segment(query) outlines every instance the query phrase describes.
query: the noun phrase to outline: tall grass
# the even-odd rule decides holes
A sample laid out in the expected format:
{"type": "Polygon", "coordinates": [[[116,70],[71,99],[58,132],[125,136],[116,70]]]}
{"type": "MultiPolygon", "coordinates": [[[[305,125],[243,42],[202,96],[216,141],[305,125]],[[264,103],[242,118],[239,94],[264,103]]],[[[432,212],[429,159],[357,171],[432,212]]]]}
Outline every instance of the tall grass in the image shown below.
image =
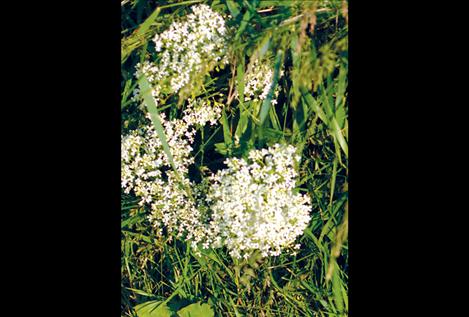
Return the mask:
{"type": "MultiPolygon", "coordinates": [[[[235,30],[230,49],[231,63],[224,69],[216,69],[194,94],[201,98],[220,101],[225,105],[221,122],[216,129],[206,129],[198,135],[194,153],[196,160],[193,177],[207,169],[215,170],[222,166],[223,157],[244,155],[250,148],[260,148],[273,143],[284,141],[299,148],[302,154],[300,170],[300,190],[309,193],[313,204],[311,221],[300,240],[302,246],[297,255],[283,254],[279,256],[238,261],[231,258],[225,249],[202,250],[202,257],[195,256],[186,242],[158,235],[153,231],[144,208],[137,205],[137,199],[131,195],[122,195],[122,254],[121,258],[122,288],[121,316],[153,316],[185,315],[183,308],[194,303],[202,303],[198,316],[207,316],[209,310],[216,316],[344,316],[348,314],[347,282],[348,278],[348,193],[347,170],[348,159],[347,42],[347,2],[342,0],[320,1],[153,1],[131,0],[122,2],[122,134],[138,126],[143,118],[138,103],[131,101],[132,91],[138,84],[133,67],[151,54],[153,35],[162,31],[177,17],[185,15],[193,3],[207,3],[215,10],[233,16],[229,23],[235,30]],[[268,56],[276,67],[271,92],[279,85],[281,92],[276,105],[271,104],[272,92],[260,105],[233,97],[244,93],[244,76],[255,56],[268,56]],[[140,305],[148,302],[154,309],[142,309],[140,305]],[[285,70],[285,76],[277,76],[282,64],[285,70]],[[235,136],[239,137],[240,146],[235,146],[235,136]]],[[[178,113],[177,101],[170,98],[158,110],[174,116],[178,113]]]]}

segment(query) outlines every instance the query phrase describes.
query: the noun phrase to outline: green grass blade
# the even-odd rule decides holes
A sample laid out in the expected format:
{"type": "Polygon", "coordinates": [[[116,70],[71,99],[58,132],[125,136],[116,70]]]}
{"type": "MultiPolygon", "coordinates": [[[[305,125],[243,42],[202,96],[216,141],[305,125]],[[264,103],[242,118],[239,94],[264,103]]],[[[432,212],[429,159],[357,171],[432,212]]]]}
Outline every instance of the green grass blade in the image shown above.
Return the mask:
{"type": "Polygon", "coordinates": [[[166,139],[166,135],[159,116],[157,106],[155,101],[151,93],[151,88],[149,83],[145,76],[142,76],[139,82],[141,93],[142,91],[143,98],[146,105],[151,118],[153,124],[162,144],[165,153],[173,169],[177,174],[177,169],[175,165],[173,157],[166,139]]]}
{"type": "MultiPolygon", "coordinates": [[[[149,83],[146,77],[142,76],[139,81],[140,90],[149,113],[151,117],[152,122],[154,126],[169,162],[179,182],[182,184],[181,177],[174,162],[174,160],[168,142],[167,144],[166,135],[159,116],[157,106],[155,101],[151,93],[151,88],[149,83]]],[[[184,186],[188,195],[192,198],[191,190],[186,186],[184,186]]]]}
{"type": "Polygon", "coordinates": [[[344,128],[345,121],[346,117],[345,104],[345,98],[346,98],[345,94],[347,82],[346,83],[347,77],[347,70],[345,66],[342,66],[339,71],[337,88],[335,104],[336,114],[336,120],[338,121],[340,128],[344,128]]]}
{"type": "Polygon", "coordinates": [[[236,73],[237,77],[237,90],[239,98],[239,102],[242,108],[244,108],[244,74],[245,76],[244,69],[244,56],[239,63],[237,67],[236,73]]]}
{"type": "Polygon", "coordinates": [[[305,87],[300,87],[300,89],[302,96],[311,109],[315,112],[324,123],[328,124],[329,122],[326,115],[316,100],[311,94],[305,87]]]}
{"type": "Polygon", "coordinates": [[[333,168],[331,178],[330,198],[329,203],[329,208],[333,207],[332,206],[335,189],[336,180],[337,176],[337,166],[338,162],[336,157],[333,162],[333,168]]]}
{"type": "Polygon", "coordinates": [[[341,283],[342,281],[339,274],[340,273],[339,268],[337,262],[334,261],[334,272],[332,276],[332,289],[334,297],[334,301],[339,312],[343,312],[344,308],[344,304],[343,301],[341,283]]]}
{"type": "Polygon", "coordinates": [[[250,21],[251,17],[251,15],[250,11],[246,11],[245,14],[244,14],[240,25],[235,36],[235,41],[239,39],[242,34],[245,30],[247,26],[250,21]]]}
{"type": "Polygon", "coordinates": [[[223,108],[222,113],[222,117],[223,133],[225,145],[228,147],[232,144],[232,142],[229,124],[227,118],[225,110],[225,108],[223,108]]]}
{"type": "Polygon", "coordinates": [[[233,17],[234,18],[235,18],[239,15],[240,11],[238,5],[235,1],[231,0],[226,0],[226,3],[228,8],[230,12],[233,17]]]}

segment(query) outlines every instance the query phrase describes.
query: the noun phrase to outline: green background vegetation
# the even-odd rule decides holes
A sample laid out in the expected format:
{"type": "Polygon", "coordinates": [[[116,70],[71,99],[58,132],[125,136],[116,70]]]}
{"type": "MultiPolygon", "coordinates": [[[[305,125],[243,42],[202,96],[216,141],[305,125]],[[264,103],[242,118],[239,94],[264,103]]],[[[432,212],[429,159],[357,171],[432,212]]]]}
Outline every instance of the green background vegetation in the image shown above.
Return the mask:
{"type": "MultiPolygon", "coordinates": [[[[199,178],[208,170],[215,171],[223,166],[222,161],[226,156],[244,156],[250,148],[261,148],[279,141],[295,145],[302,154],[299,188],[310,195],[313,205],[310,225],[299,239],[302,247],[296,256],[286,254],[262,259],[255,256],[246,261],[234,261],[225,249],[203,250],[203,257],[196,257],[186,242],[156,235],[147,219],[145,208],[137,206],[137,199],[131,195],[122,195],[122,254],[121,259],[122,291],[121,316],[346,316],[348,311],[347,283],[348,279],[348,194],[347,175],[348,153],[347,91],[348,47],[347,37],[348,25],[347,1],[328,1],[170,1],[124,0],[121,7],[122,17],[122,96],[122,134],[142,123],[141,106],[130,99],[138,81],[134,76],[135,64],[154,55],[151,38],[166,29],[174,20],[187,14],[192,4],[205,3],[218,12],[233,16],[227,24],[235,30],[230,43],[230,63],[222,69],[217,69],[199,80],[198,89],[191,92],[192,96],[224,104],[224,115],[217,126],[198,133],[194,151],[196,163],[190,177],[199,178]],[[272,60],[276,73],[283,64],[285,75],[279,78],[273,77],[281,89],[277,105],[270,105],[270,97],[261,103],[239,101],[233,93],[243,94],[244,74],[255,56],[263,56],[272,60]],[[234,144],[235,135],[240,138],[240,146],[234,144]]],[[[170,118],[179,116],[181,96],[172,96],[157,110],[166,112],[170,118]]]]}

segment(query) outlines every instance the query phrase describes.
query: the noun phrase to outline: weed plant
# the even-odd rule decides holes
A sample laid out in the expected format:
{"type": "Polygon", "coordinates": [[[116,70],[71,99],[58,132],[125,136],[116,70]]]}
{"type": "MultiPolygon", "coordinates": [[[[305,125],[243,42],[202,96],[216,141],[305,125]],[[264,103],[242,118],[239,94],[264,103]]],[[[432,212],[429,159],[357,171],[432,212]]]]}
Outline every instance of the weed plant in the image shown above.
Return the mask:
{"type": "Polygon", "coordinates": [[[194,164],[189,168],[189,179],[198,183],[207,175],[225,167],[223,161],[229,157],[246,157],[249,150],[265,148],[276,143],[287,143],[295,146],[301,156],[297,188],[302,193],[307,193],[311,199],[311,220],[304,232],[297,240],[301,247],[296,254],[284,252],[277,256],[262,257],[257,252],[248,259],[231,258],[226,248],[200,249],[201,256],[185,240],[164,233],[159,235],[148,219],[148,207],[139,205],[139,199],[132,193],[122,193],[121,234],[121,273],[122,279],[121,316],[348,316],[348,186],[347,177],[348,155],[348,101],[347,97],[348,45],[348,24],[347,1],[339,0],[296,1],[222,0],[209,1],[143,0],[123,0],[121,7],[122,42],[121,61],[121,86],[122,136],[144,125],[147,110],[141,100],[133,98],[135,89],[139,88],[139,79],[135,76],[136,64],[159,58],[152,38],[168,28],[172,22],[177,21],[191,12],[191,6],[203,3],[224,16],[230,32],[227,64],[192,78],[193,86],[183,94],[169,93],[155,107],[169,119],[181,118],[186,98],[195,98],[222,105],[223,113],[217,125],[202,127],[197,131],[193,147],[194,164]],[[245,100],[246,78],[256,59],[270,63],[273,72],[270,89],[264,99],[245,100]]]}

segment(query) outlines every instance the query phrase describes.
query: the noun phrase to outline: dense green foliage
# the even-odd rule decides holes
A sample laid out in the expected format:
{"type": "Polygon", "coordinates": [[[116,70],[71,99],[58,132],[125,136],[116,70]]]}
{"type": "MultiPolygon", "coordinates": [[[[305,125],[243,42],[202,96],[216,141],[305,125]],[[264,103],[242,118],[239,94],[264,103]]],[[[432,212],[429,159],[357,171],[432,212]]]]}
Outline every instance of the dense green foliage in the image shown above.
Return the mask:
{"type": "Polygon", "coordinates": [[[195,88],[188,92],[171,95],[158,105],[158,111],[171,118],[180,116],[184,98],[192,96],[223,104],[223,115],[218,125],[198,131],[194,147],[195,163],[190,173],[192,179],[201,179],[209,171],[214,172],[221,168],[226,157],[244,157],[249,150],[283,142],[295,145],[302,155],[299,186],[301,191],[309,194],[312,200],[311,221],[300,240],[301,248],[296,256],[287,253],[274,257],[252,257],[244,261],[232,259],[224,248],[202,250],[202,257],[196,256],[186,241],[157,235],[147,218],[147,209],[138,206],[136,197],[131,194],[122,194],[122,269],[122,316],[266,316],[344,316],[348,314],[348,242],[348,199],[347,166],[348,162],[347,37],[348,28],[347,2],[342,0],[292,1],[243,1],[225,0],[203,1],[123,0],[122,9],[122,135],[141,125],[145,108],[131,98],[138,83],[135,73],[135,64],[157,55],[152,38],[166,29],[175,20],[187,14],[194,3],[206,3],[215,11],[232,17],[226,21],[232,33],[228,52],[229,62],[226,67],[213,70],[210,75],[195,79],[195,88]],[[235,96],[243,95],[246,73],[254,59],[261,57],[271,61],[274,66],[274,78],[269,95],[262,102],[246,101],[235,96]],[[276,104],[270,103],[277,86],[280,90],[276,104]],[[144,305],[153,305],[159,311],[153,311],[144,305]]]}

